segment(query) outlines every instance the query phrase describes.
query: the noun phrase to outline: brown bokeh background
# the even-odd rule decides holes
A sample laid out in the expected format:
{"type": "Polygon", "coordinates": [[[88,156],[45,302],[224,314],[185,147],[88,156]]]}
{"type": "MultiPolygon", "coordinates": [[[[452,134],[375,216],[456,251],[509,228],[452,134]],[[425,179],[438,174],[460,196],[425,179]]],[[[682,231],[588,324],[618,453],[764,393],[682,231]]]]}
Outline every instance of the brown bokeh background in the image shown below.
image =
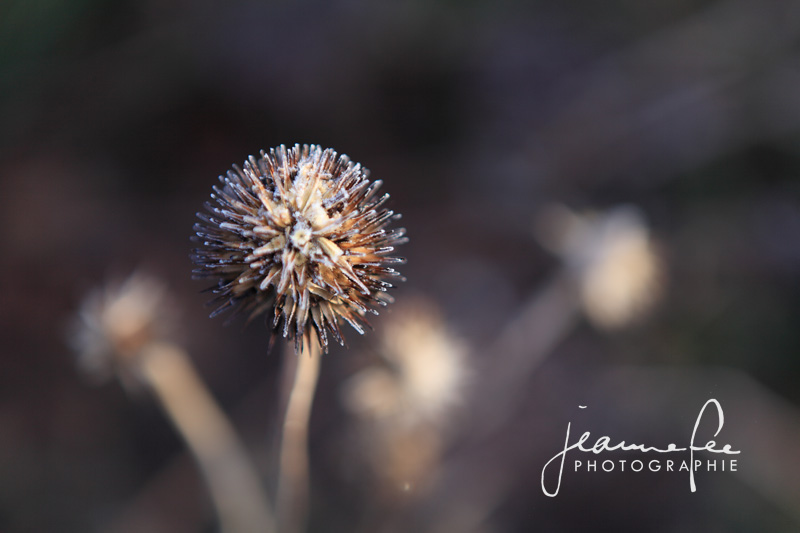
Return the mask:
{"type": "Polygon", "coordinates": [[[607,334],[580,319],[529,378],[499,430],[477,444],[449,443],[449,472],[423,501],[387,503],[373,499],[350,415],[341,406],[340,384],[357,370],[370,339],[350,332],[351,350],[335,349],[325,358],[311,426],[312,531],[431,531],[480,500],[481,488],[494,487],[491,506],[475,531],[797,531],[798,471],[800,467],[800,350],[800,3],[790,0],[556,2],[552,1],[256,2],[6,0],[0,8],[0,463],[0,531],[214,531],[214,518],[201,481],[172,428],[148,396],[131,396],[116,383],[93,388],[77,371],[65,339],[68,322],[86,291],[140,268],[166,280],[182,313],[181,338],[209,386],[244,436],[272,489],[282,351],[268,353],[265,328],[207,319],[203,282],[191,281],[191,228],[218,175],[263,148],[304,141],[333,147],[366,165],[392,196],[389,207],[403,213],[411,242],[404,246],[406,282],[395,296],[424,293],[436,302],[449,326],[468,344],[475,368],[491,368],[493,340],[562,266],[534,237],[533,222],[543,207],[558,202],[577,209],[603,209],[629,202],[643,210],[664,252],[668,289],[652,317],[633,328],[607,334]],[[542,465],[562,446],[566,423],[621,439],[661,444],[685,438],[704,400],[716,396],[726,409],[726,431],[749,475],[706,474],[691,495],[685,476],[615,474],[566,476],[558,498],[545,498],[538,483],[542,465]],[[589,423],[575,408],[588,403],[593,413],[589,423]]]}

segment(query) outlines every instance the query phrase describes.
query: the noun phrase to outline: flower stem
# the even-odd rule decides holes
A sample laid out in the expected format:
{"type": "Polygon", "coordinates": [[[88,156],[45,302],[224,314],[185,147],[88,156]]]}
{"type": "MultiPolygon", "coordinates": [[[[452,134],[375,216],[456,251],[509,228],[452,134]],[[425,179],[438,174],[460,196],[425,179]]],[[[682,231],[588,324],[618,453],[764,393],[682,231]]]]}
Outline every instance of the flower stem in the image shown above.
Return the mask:
{"type": "Polygon", "coordinates": [[[287,373],[294,372],[293,384],[289,396],[284,423],[280,452],[280,471],[278,483],[277,498],[278,519],[282,533],[299,533],[305,530],[308,514],[309,484],[308,428],[312,404],[318,379],[321,357],[319,345],[313,332],[304,345],[302,352],[294,358],[294,365],[287,360],[285,368],[287,373]]]}
{"type": "Polygon", "coordinates": [[[244,447],[238,439],[233,428],[204,385],[194,369],[187,354],[178,346],[165,343],[151,343],[142,350],[139,360],[141,373],[193,454],[207,483],[211,498],[218,514],[221,531],[225,533],[260,533],[277,531],[264,489],[256,473],[256,469],[249,461],[244,447]]]}

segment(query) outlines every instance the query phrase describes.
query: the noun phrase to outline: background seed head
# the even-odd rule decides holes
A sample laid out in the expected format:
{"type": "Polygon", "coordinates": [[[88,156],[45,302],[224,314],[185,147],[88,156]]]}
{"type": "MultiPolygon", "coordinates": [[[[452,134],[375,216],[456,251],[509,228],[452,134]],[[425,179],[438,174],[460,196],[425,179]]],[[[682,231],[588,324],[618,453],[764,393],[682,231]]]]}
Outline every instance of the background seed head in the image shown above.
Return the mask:
{"type": "Polygon", "coordinates": [[[406,241],[404,228],[386,229],[387,224],[401,216],[381,207],[389,195],[375,196],[381,181],[369,182],[367,170],[331,149],[296,144],[291,150],[282,145],[247,160],[242,169],[236,166],[220,179],[221,184],[214,187],[205,211],[197,214],[201,221],[195,225],[196,238],[200,245],[193,253],[197,276],[215,278],[218,283],[210,289],[216,296],[211,302],[217,307],[212,316],[230,308],[246,313],[249,320],[264,312],[274,329],[282,326],[282,336],[295,339],[296,350],[314,330],[322,347],[327,350],[329,334],[340,344],[344,342],[339,325],[343,319],[362,334],[366,315],[393,300],[386,291],[394,286],[388,279],[402,279],[392,265],[403,263],[404,259],[390,255],[397,245],[406,241]]]}
{"type": "Polygon", "coordinates": [[[562,257],[569,271],[576,281],[583,310],[591,322],[600,329],[611,330],[621,328],[641,320],[652,310],[664,293],[665,269],[660,253],[641,210],[632,205],[620,205],[601,212],[576,213],[563,206],[551,206],[543,211],[539,221],[538,233],[542,243],[562,257]]]}
{"type": "Polygon", "coordinates": [[[77,363],[88,379],[98,382],[104,382],[115,376],[119,377],[125,386],[134,389],[137,381],[137,365],[139,355],[143,348],[152,343],[172,340],[176,335],[177,310],[162,281],[140,272],[135,272],[122,282],[110,283],[95,289],[86,296],[82,303],[78,314],[70,325],[70,342],[78,357],[77,363]]]}
{"type": "Polygon", "coordinates": [[[443,431],[459,404],[470,377],[470,362],[467,356],[467,348],[463,340],[451,332],[439,308],[433,301],[421,296],[411,296],[394,308],[392,314],[383,321],[377,339],[374,362],[350,378],[343,386],[343,398],[345,407],[361,418],[397,428],[409,428],[431,424],[431,430],[443,431]]]}

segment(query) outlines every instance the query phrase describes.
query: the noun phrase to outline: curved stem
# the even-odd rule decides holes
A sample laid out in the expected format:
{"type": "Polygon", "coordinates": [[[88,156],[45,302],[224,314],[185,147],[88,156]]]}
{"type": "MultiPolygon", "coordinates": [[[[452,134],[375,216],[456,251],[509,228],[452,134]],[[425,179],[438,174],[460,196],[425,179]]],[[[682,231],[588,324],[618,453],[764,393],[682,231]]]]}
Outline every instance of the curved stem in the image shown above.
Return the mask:
{"type": "Polygon", "coordinates": [[[276,530],[274,521],[263,486],[256,473],[256,469],[249,461],[244,447],[238,439],[233,428],[200,379],[185,352],[179,346],[163,343],[154,343],[145,347],[139,358],[139,369],[194,456],[205,479],[220,522],[220,530],[225,533],[257,533],[272,532],[276,530]]]}

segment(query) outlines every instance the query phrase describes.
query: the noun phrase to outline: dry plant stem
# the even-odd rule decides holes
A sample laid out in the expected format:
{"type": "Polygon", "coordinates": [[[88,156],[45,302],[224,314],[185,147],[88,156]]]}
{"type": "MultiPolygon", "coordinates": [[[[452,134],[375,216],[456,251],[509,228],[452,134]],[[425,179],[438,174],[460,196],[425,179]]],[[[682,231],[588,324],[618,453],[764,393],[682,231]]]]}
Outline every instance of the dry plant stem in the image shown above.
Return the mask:
{"type": "Polygon", "coordinates": [[[513,413],[512,407],[525,389],[524,385],[547,356],[572,330],[580,315],[580,308],[574,280],[569,274],[563,272],[556,276],[521,308],[516,318],[510,321],[486,352],[491,355],[492,362],[474,398],[493,398],[494,402],[481,402],[476,406],[479,419],[471,418],[471,426],[476,437],[485,436],[499,428],[513,413]]]}
{"type": "Polygon", "coordinates": [[[308,428],[312,404],[318,379],[321,357],[317,336],[312,333],[300,354],[291,353],[286,356],[297,358],[294,365],[286,363],[287,372],[294,368],[294,380],[290,393],[284,422],[280,454],[280,473],[278,483],[277,500],[278,518],[282,533],[299,533],[305,529],[308,515],[309,484],[308,428]]]}
{"type": "Polygon", "coordinates": [[[486,440],[494,435],[516,412],[514,408],[531,377],[548,356],[570,333],[580,317],[580,304],[573,276],[562,270],[524,304],[491,345],[486,353],[491,355],[491,368],[486,369],[481,381],[471,395],[474,402],[470,407],[471,413],[466,446],[441,467],[448,475],[441,479],[436,494],[425,503],[435,517],[429,524],[427,531],[478,531],[487,518],[503,500],[514,477],[513,467],[494,469],[490,475],[481,468],[486,440]],[[484,402],[484,398],[492,398],[493,402],[484,402]]]}
{"type": "Polygon", "coordinates": [[[208,486],[212,501],[219,515],[220,529],[223,533],[266,532],[276,531],[273,517],[268,505],[266,494],[256,474],[257,470],[248,459],[245,449],[236,436],[234,430],[199,378],[184,351],[176,346],[164,343],[154,343],[144,348],[139,359],[141,372],[195,457],[208,486]]]}

